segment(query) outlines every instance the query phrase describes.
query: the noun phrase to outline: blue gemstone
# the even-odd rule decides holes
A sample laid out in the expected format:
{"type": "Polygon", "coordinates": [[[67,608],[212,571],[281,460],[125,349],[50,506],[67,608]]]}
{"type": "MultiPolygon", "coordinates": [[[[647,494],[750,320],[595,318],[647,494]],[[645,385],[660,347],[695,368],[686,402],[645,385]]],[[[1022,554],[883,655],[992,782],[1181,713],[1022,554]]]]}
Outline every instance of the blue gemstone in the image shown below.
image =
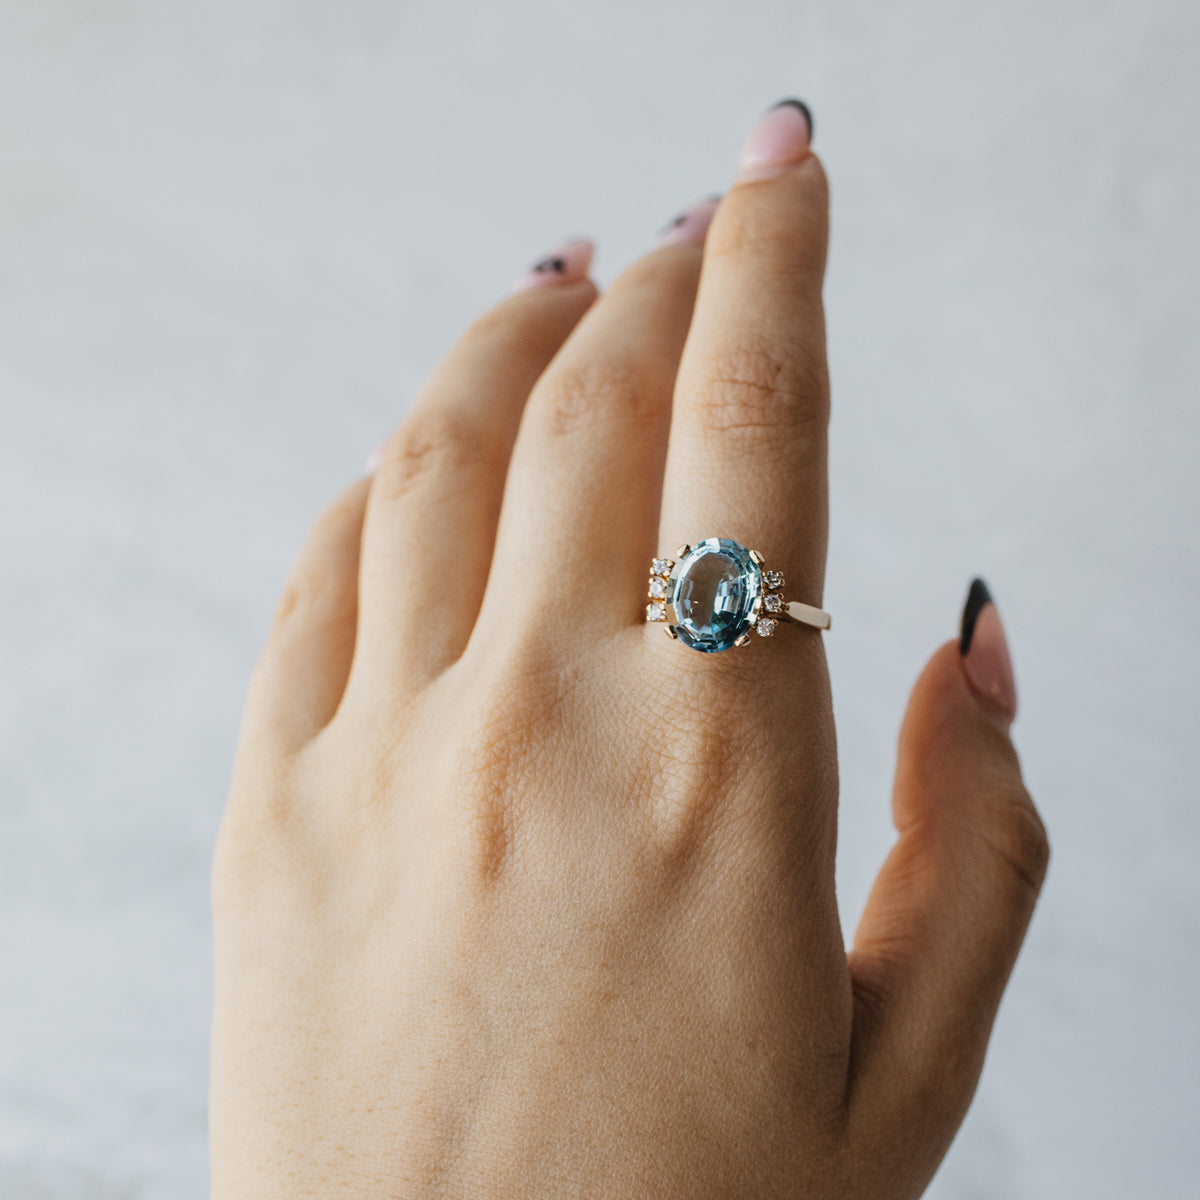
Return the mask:
{"type": "Polygon", "coordinates": [[[710,538],[696,544],[689,553],[677,562],[670,576],[670,598],[675,616],[675,628],[679,641],[693,649],[707,653],[719,652],[732,647],[739,638],[750,630],[762,589],[762,573],[745,546],[730,539],[710,538]]]}

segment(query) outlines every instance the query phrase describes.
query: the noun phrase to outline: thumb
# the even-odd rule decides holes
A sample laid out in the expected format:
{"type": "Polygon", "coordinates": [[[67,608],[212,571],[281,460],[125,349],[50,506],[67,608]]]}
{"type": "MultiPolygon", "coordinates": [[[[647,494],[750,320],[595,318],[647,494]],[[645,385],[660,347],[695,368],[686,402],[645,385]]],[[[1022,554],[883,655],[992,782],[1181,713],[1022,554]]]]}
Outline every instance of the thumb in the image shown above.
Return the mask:
{"type": "Polygon", "coordinates": [[[973,1095],[999,1001],[1021,944],[1045,874],[1049,851],[1044,826],[1024,786],[1008,730],[1016,711],[1016,690],[1003,625],[985,584],[976,579],[968,595],[959,641],[945,644],[933,656],[915,686],[902,727],[893,801],[898,840],[875,882],[848,960],[856,999],[851,1108],[870,1129],[876,1146],[904,1147],[910,1170],[915,1138],[931,1155],[930,1176],[944,1153],[973,1095]]]}

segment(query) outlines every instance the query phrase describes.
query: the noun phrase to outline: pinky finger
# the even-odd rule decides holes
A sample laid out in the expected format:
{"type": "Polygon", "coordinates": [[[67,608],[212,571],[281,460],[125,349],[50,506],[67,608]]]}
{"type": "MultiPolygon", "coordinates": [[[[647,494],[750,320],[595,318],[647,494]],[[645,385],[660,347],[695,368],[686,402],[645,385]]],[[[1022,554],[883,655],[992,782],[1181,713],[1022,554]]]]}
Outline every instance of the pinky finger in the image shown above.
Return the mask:
{"type": "Polygon", "coordinates": [[[361,478],[318,517],[291,570],[278,605],[268,639],[253,674],[247,702],[245,729],[265,733],[281,750],[294,751],[313,738],[332,719],[344,693],[354,649],[358,602],[358,571],[363,522],[370,480],[361,478]]]}

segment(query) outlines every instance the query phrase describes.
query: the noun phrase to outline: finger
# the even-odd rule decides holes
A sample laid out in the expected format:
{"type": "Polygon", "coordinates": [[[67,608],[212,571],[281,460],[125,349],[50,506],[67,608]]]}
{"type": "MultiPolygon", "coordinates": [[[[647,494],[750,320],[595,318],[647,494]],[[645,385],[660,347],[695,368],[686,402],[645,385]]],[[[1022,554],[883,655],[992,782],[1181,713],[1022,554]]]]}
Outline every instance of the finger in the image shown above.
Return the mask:
{"type": "Polygon", "coordinates": [[[902,729],[893,805],[899,839],[877,879],[856,936],[849,962],[856,998],[851,1105],[859,1121],[888,1145],[905,1145],[915,1114],[932,1128],[939,1156],[929,1164],[930,1175],[967,1108],[977,1082],[994,1017],[1035,905],[1048,862],[1048,845],[1043,825],[1023,785],[1019,765],[1007,731],[1017,706],[1003,626],[983,584],[977,581],[968,600],[960,643],[944,645],[933,657],[915,687],[902,729]]]}
{"type": "Polygon", "coordinates": [[[269,636],[252,678],[247,704],[247,725],[270,728],[286,749],[296,749],[316,735],[334,715],[344,693],[355,642],[360,541],[369,483],[365,478],[347,489],[316,521],[291,570],[278,605],[269,636]]]}
{"type": "Polygon", "coordinates": [[[541,631],[568,625],[546,620],[548,610],[562,611],[563,580],[589,578],[589,587],[569,604],[570,636],[628,626],[645,591],[649,558],[653,556],[672,391],[694,301],[705,232],[718,203],[711,199],[693,207],[668,228],[659,247],[625,270],[576,328],[531,394],[514,452],[497,545],[496,568],[481,617],[480,632],[521,619],[536,624],[541,631]]]}
{"type": "Polygon", "coordinates": [[[519,282],[515,293],[470,327],[433,372],[406,418],[384,447],[371,490],[364,535],[359,636],[351,689],[361,686],[373,697],[394,689],[409,693],[461,655],[476,619],[492,559],[497,519],[513,441],[530,389],[596,295],[595,287],[587,276],[592,254],[591,242],[573,241],[540,262],[519,282]]]}
{"type": "Polygon", "coordinates": [[[761,551],[770,565],[786,574],[788,598],[816,605],[821,603],[826,537],[826,437],[828,390],[821,292],[827,244],[828,198],[824,171],[809,149],[810,118],[800,102],[785,102],[769,112],[745,143],[738,180],[723,202],[710,231],[692,325],[679,371],[665,477],[660,545],[670,547],[710,536],[732,537],[761,551]]]}

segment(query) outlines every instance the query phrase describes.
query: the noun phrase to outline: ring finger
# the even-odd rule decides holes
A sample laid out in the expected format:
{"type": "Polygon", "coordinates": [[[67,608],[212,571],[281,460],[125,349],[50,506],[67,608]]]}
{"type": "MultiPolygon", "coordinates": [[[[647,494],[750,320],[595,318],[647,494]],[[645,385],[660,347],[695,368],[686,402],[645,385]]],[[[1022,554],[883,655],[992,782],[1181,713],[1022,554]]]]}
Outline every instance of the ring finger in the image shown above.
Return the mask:
{"type": "Polygon", "coordinates": [[[761,551],[770,565],[784,571],[789,599],[821,604],[827,531],[826,454],[828,391],[821,292],[827,244],[827,186],[821,165],[810,152],[811,118],[799,102],[785,102],[768,112],[743,147],[740,175],[717,214],[709,236],[692,326],[680,366],[665,475],[660,544],[665,550],[709,536],[731,537],[761,551]]]}

